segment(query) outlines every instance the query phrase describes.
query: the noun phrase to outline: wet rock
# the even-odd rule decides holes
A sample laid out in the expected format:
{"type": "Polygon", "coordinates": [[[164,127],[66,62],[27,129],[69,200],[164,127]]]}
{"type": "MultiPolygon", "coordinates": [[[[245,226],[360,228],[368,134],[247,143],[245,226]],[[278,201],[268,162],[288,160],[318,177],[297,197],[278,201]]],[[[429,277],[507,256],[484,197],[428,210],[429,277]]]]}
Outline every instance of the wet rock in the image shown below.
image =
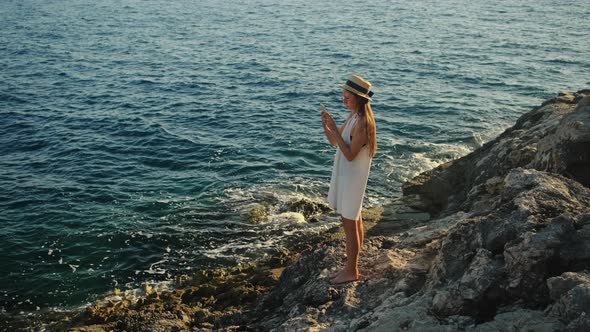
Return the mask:
{"type": "Polygon", "coordinates": [[[256,205],[249,210],[247,218],[248,218],[249,223],[256,224],[264,223],[268,222],[269,215],[268,214],[268,209],[266,206],[262,205],[256,205]]]}
{"type": "Polygon", "coordinates": [[[310,217],[308,221],[310,223],[318,223],[321,221],[316,217],[310,217]]]}
{"type": "Polygon", "coordinates": [[[287,202],[282,212],[288,211],[293,212],[301,213],[307,219],[314,216],[331,211],[327,204],[320,202],[316,202],[311,200],[307,198],[302,198],[287,202]]]}

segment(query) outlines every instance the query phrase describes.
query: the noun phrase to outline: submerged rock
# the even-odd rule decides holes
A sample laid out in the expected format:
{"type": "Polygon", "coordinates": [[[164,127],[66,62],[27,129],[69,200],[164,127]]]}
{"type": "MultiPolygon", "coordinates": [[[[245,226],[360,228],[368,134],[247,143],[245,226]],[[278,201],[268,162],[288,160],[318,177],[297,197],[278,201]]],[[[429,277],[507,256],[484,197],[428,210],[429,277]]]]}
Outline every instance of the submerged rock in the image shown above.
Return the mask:
{"type": "Polygon", "coordinates": [[[318,222],[322,219],[322,215],[332,211],[325,203],[314,201],[306,197],[298,197],[283,203],[277,200],[272,203],[276,204],[273,206],[263,200],[263,204],[253,204],[247,211],[246,219],[252,224],[264,224],[270,222],[282,223],[294,225],[301,224],[308,222],[318,222]]]}
{"type": "Polygon", "coordinates": [[[301,198],[292,200],[286,203],[284,209],[283,207],[283,212],[294,212],[302,214],[306,219],[308,219],[319,215],[331,211],[327,204],[320,202],[313,201],[307,198],[301,198]]]}
{"type": "Polygon", "coordinates": [[[249,210],[248,215],[248,219],[249,223],[254,224],[259,224],[268,222],[269,216],[267,207],[263,205],[256,205],[249,210]]]}

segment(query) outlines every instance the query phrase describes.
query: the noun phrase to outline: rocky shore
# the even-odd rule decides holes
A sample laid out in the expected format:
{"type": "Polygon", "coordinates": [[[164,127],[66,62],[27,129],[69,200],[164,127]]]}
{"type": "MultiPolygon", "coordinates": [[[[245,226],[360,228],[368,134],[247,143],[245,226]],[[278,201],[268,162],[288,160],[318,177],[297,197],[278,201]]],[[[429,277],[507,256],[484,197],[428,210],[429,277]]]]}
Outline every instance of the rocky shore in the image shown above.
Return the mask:
{"type": "Polygon", "coordinates": [[[224,270],[211,270],[177,280],[174,290],[156,290],[146,286],[141,296],[132,298],[117,294],[109,300],[94,304],[83,312],[59,317],[45,326],[50,330],[91,331],[207,331],[211,330],[262,331],[590,331],[590,89],[574,93],[561,94],[522,116],[513,127],[467,156],[440,166],[418,176],[403,186],[403,198],[381,208],[365,212],[367,234],[359,264],[364,280],[339,286],[331,284],[327,275],[344,263],[344,243],[338,229],[291,246],[291,251],[281,253],[263,262],[224,270]]]}
{"type": "Polygon", "coordinates": [[[522,116],[513,127],[469,155],[422,174],[405,184],[403,204],[385,207],[382,219],[370,230],[362,252],[361,269],[368,280],[339,287],[332,286],[325,277],[328,270],[342,263],[342,241],[329,242],[303,254],[297,263],[287,268],[274,288],[257,306],[256,320],[249,325],[260,330],[402,331],[590,331],[590,90],[569,94],[562,94],[522,116]],[[428,211],[434,218],[427,220],[407,216],[414,209],[428,211]]]}

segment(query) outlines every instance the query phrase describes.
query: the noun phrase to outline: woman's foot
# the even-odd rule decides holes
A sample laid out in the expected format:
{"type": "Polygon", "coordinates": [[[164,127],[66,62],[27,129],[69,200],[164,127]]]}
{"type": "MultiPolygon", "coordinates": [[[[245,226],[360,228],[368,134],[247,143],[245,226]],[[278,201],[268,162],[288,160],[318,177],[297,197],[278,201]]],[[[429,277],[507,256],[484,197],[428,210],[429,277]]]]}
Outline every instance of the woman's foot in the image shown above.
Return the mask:
{"type": "MultiPolygon", "coordinates": [[[[331,273],[328,275],[328,279],[334,279],[340,275],[345,272],[346,268],[343,268],[335,272],[331,273]]],[[[358,279],[356,280],[364,280],[367,278],[359,271],[358,275],[358,279]]]]}
{"type": "Polygon", "coordinates": [[[343,270],[342,270],[340,274],[339,274],[330,281],[334,284],[340,284],[349,282],[358,281],[359,279],[359,275],[358,271],[354,272],[351,272],[345,269],[343,270]]]}

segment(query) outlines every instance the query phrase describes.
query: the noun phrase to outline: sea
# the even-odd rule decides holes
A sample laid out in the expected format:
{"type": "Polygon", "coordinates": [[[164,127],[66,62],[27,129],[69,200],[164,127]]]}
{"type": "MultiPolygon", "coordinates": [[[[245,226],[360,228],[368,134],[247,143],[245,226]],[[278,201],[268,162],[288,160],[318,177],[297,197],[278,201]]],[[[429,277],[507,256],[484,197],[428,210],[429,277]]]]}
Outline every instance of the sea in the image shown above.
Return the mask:
{"type": "Polygon", "coordinates": [[[320,232],[338,225],[338,216],[329,213],[313,224],[301,214],[284,212],[286,203],[303,199],[322,204],[327,194],[335,148],[329,145],[321,127],[320,103],[324,103],[340,124],[350,113],[342,104],[342,83],[353,73],[372,81],[374,94],[372,103],[378,131],[378,153],[374,158],[364,204],[366,208],[380,206],[400,197],[402,184],[415,175],[473,151],[511,126],[519,116],[559,93],[590,88],[590,2],[586,0],[493,1],[481,0],[402,1],[202,0],[4,0],[0,2],[0,306],[1,315],[26,316],[81,307],[116,290],[132,290],[147,282],[164,282],[200,270],[248,263],[278,252],[290,238],[320,232]],[[253,224],[249,211],[262,205],[267,207],[268,219],[253,224]]]}

